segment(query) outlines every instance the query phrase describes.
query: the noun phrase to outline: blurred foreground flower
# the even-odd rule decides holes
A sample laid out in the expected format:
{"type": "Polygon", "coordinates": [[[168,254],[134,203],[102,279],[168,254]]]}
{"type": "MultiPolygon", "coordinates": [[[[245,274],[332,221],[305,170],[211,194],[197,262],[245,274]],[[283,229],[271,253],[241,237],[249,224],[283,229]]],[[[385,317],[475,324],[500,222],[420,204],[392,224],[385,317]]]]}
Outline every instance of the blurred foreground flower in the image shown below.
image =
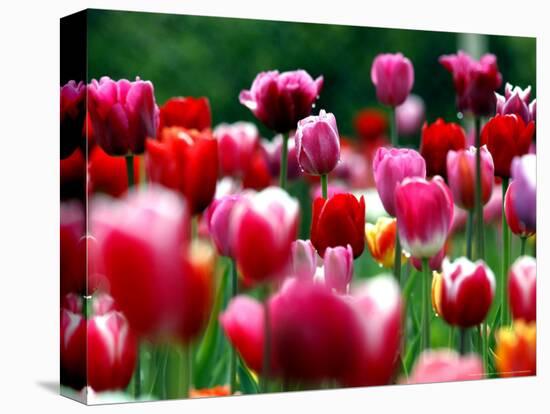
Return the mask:
{"type": "Polygon", "coordinates": [[[86,386],[87,382],[86,371],[86,321],[82,314],[74,310],[62,309],[61,314],[60,337],[60,380],[61,384],[69,386],[77,390],[79,390],[86,386]]]}
{"type": "Polygon", "coordinates": [[[223,396],[227,396],[231,395],[230,387],[226,385],[221,386],[216,386],[211,388],[203,389],[194,389],[190,390],[189,398],[199,398],[223,396]]]}
{"type": "Polygon", "coordinates": [[[71,80],[60,88],[60,153],[61,159],[65,159],[73,153],[75,149],[79,147],[84,140],[86,132],[85,130],[86,108],[86,86],[83,81],[78,82],[71,80]]]}
{"type": "Polygon", "coordinates": [[[420,147],[420,152],[426,162],[427,174],[429,176],[439,175],[446,178],[447,174],[446,162],[447,158],[447,154],[451,151],[463,150],[466,146],[466,137],[463,129],[458,124],[450,122],[446,123],[443,119],[439,118],[432,124],[425,123],[422,129],[422,135],[420,147]]]}
{"type": "Polygon", "coordinates": [[[508,292],[511,312],[514,320],[522,320],[528,323],[536,321],[536,260],[528,256],[520,256],[514,263],[509,270],[508,283],[508,292]]]}
{"type": "Polygon", "coordinates": [[[460,381],[481,379],[485,378],[482,361],[478,356],[474,354],[462,356],[453,350],[447,349],[424,351],[419,357],[412,371],[410,376],[406,382],[410,384],[430,383],[456,381],[460,381]]]}
{"type": "Polygon", "coordinates": [[[61,202],[60,215],[60,285],[62,298],[68,293],[74,292],[75,293],[84,294],[86,289],[86,251],[85,234],[86,228],[84,206],[77,201],[61,202]]]}
{"type": "Polygon", "coordinates": [[[388,54],[380,54],[376,56],[372,64],[371,71],[371,79],[376,89],[376,94],[379,101],[384,104],[392,107],[396,107],[400,105],[405,101],[411,90],[414,82],[414,71],[413,66],[409,59],[404,57],[402,53],[388,54]]]}
{"type": "Polygon", "coordinates": [[[205,97],[174,97],[167,100],[165,104],[160,107],[160,116],[159,131],[166,127],[179,127],[187,129],[195,129],[200,131],[211,127],[211,113],[209,100],[205,97]]]}
{"type": "Polygon", "coordinates": [[[534,322],[527,324],[522,321],[515,321],[512,327],[505,327],[500,329],[496,334],[496,340],[495,361],[497,369],[501,377],[510,377],[536,375],[536,324],[534,322]]]}

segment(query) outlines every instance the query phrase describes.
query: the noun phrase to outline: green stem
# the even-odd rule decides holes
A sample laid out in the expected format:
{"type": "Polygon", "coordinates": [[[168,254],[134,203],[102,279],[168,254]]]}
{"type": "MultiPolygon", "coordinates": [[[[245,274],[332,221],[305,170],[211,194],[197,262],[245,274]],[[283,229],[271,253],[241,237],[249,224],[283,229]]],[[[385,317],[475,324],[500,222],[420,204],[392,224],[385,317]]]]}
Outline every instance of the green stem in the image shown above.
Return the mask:
{"type": "Polygon", "coordinates": [[[431,297],[431,281],[429,263],[429,258],[422,258],[422,269],[424,274],[422,276],[422,321],[421,325],[422,327],[421,348],[422,350],[430,348],[430,319],[431,297]]]}
{"type": "Polygon", "coordinates": [[[503,244],[502,265],[501,272],[500,295],[501,310],[503,309],[501,322],[506,325],[509,320],[507,301],[505,293],[505,288],[507,285],[507,276],[509,264],[510,248],[510,233],[505,214],[505,206],[504,202],[507,189],[509,185],[509,178],[502,178],[502,238],[503,244]]]}
{"type": "Polygon", "coordinates": [[[397,147],[399,146],[399,141],[397,127],[396,108],[392,107],[390,112],[391,121],[390,130],[391,138],[391,142],[392,146],[397,147]]]}
{"type": "Polygon", "coordinates": [[[472,254],[473,229],[474,214],[474,211],[475,210],[472,209],[468,210],[467,222],[466,233],[466,241],[467,245],[466,250],[466,254],[468,259],[471,260],[473,259],[472,254]]]}
{"type": "Polygon", "coordinates": [[[465,355],[466,351],[467,330],[467,328],[462,328],[462,326],[459,330],[459,351],[461,355],[465,355]]]}
{"type": "Polygon", "coordinates": [[[188,344],[183,346],[182,353],[183,353],[182,358],[183,362],[182,371],[182,398],[189,398],[190,390],[192,386],[192,344],[188,344]]]}
{"type": "Polygon", "coordinates": [[[323,174],[321,175],[322,193],[322,197],[325,199],[329,198],[328,197],[328,178],[327,174],[323,174]]]}
{"type": "Polygon", "coordinates": [[[520,256],[524,256],[526,251],[526,245],[527,237],[525,236],[520,236],[520,256]]]}
{"type": "Polygon", "coordinates": [[[395,245],[394,266],[394,275],[399,284],[401,285],[401,273],[402,263],[401,265],[402,250],[399,235],[397,231],[396,233],[395,245]]]}
{"type": "Polygon", "coordinates": [[[487,329],[487,325],[485,321],[484,320],[481,324],[480,334],[481,338],[482,354],[482,359],[483,363],[484,373],[488,373],[488,346],[487,329]]]}
{"type": "Polygon", "coordinates": [[[484,246],[484,234],[483,211],[482,193],[481,158],[481,140],[480,133],[481,121],[480,117],[475,117],[475,133],[476,155],[476,175],[475,198],[476,217],[477,245],[477,254],[479,259],[484,259],[485,255],[484,246]]]}
{"type": "MultiPolygon", "coordinates": [[[[237,363],[237,355],[235,347],[232,347],[231,350],[230,375],[230,393],[233,394],[237,391],[237,369],[236,371],[237,363]]],[[[238,282],[237,267],[235,261],[231,259],[231,274],[232,278],[231,282],[232,290],[232,298],[237,297],[238,289],[238,282]]]]}
{"type": "Polygon", "coordinates": [[[263,350],[262,371],[262,375],[260,381],[260,386],[261,392],[266,393],[269,391],[268,388],[270,371],[271,335],[269,308],[268,304],[269,302],[269,288],[267,285],[265,290],[264,307],[264,343],[263,350]]]}
{"type": "Polygon", "coordinates": [[[449,337],[448,344],[448,348],[454,348],[454,344],[455,328],[453,325],[451,325],[449,331],[449,337]]]}
{"type": "Polygon", "coordinates": [[[136,363],[134,371],[134,398],[137,399],[141,396],[141,361],[140,363],[141,357],[141,347],[139,343],[138,345],[136,363]]]}
{"type": "Polygon", "coordinates": [[[286,189],[287,177],[288,150],[288,134],[282,134],[283,142],[281,152],[281,160],[280,164],[281,164],[279,181],[281,189],[286,189]]]}
{"type": "Polygon", "coordinates": [[[125,156],[127,174],[128,188],[129,189],[134,186],[134,155],[130,153],[129,154],[125,156]]]}

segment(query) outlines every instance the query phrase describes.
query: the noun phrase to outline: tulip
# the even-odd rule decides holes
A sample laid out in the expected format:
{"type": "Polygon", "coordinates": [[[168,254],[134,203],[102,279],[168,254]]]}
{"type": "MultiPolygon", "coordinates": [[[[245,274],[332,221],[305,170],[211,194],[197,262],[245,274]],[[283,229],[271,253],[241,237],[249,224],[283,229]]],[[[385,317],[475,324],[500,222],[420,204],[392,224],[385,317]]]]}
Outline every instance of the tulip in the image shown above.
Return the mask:
{"type": "Polygon", "coordinates": [[[356,150],[351,144],[349,144],[342,147],[340,161],[331,174],[334,179],[344,183],[352,188],[361,190],[372,186],[372,168],[371,164],[365,155],[356,150]]]}
{"type": "Polygon", "coordinates": [[[451,325],[466,328],[478,325],[483,322],[490,308],[494,296],[496,283],[494,275],[490,268],[481,260],[474,263],[463,256],[451,263],[446,258],[443,262],[442,273],[437,273],[433,280],[432,289],[432,301],[437,312],[445,321],[451,325]]]}
{"type": "Polygon", "coordinates": [[[436,176],[430,181],[418,177],[407,178],[397,185],[395,189],[395,203],[399,237],[403,245],[403,249],[416,258],[430,258],[436,255],[443,247],[449,232],[453,216],[453,201],[451,193],[441,177],[436,176]]]}
{"type": "Polygon", "coordinates": [[[62,297],[61,305],[61,309],[77,314],[83,314],[83,298],[81,295],[74,293],[68,293],[62,297]]]}
{"type": "Polygon", "coordinates": [[[276,71],[261,72],[255,78],[250,90],[242,90],[239,96],[240,102],[251,110],[256,117],[268,128],[280,133],[286,133],[295,128],[299,120],[307,117],[310,113],[314,102],[317,98],[323,86],[323,76],[318,77],[315,81],[305,70],[299,70],[280,73],[276,71]]]}
{"type": "Polygon", "coordinates": [[[493,158],[495,169],[495,175],[505,179],[511,176],[511,164],[514,157],[523,155],[528,153],[534,130],[534,124],[531,120],[527,125],[519,116],[513,114],[511,115],[497,115],[489,120],[482,129],[481,136],[481,141],[482,145],[486,145],[493,158]]]}
{"type": "Polygon", "coordinates": [[[425,161],[419,153],[410,149],[382,148],[377,149],[373,163],[373,167],[374,177],[377,189],[385,209],[390,216],[396,216],[395,200],[394,196],[396,185],[402,181],[407,177],[418,177],[425,178],[426,174],[426,166],[425,161]]]}
{"type": "Polygon", "coordinates": [[[528,323],[536,321],[536,260],[528,256],[520,256],[514,263],[509,270],[508,285],[508,291],[510,307],[514,320],[522,320],[528,323]]]}
{"type": "Polygon", "coordinates": [[[60,340],[60,374],[61,384],[69,386],[74,389],[79,390],[87,385],[87,381],[86,350],[87,346],[86,335],[86,321],[82,314],[73,312],[66,309],[61,309],[60,340]]]}
{"type": "MultiPolygon", "coordinates": [[[[277,134],[271,141],[261,140],[261,149],[266,160],[272,177],[277,177],[280,175],[281,161],[281,153],[283,145],[283,137],[281,134],[277,134]]],[[[293,180],[297,178],[302,174],[297,158],[295,140],[293,136],[288,139],[288,153],[287,180],[293,180]]]]}
{"type": "MultiPolygon", "coordinates": [[[[124,160],[120,157],[114,157],[109,155],[98,146],[96,146],[89,152],[88,169],[88,188],[89,192],[102,192],[110,195],[114,197],[119,197],[128,190],[128,182],[126,178],[126,165],[124,160]]],[[[140,159],[136,157],[133,160],[134,182],[139,182],[140,164],[140,159]]]]}
{"type": "Polygon", "coordinates": [[[174,97],[167,100],[165,104],[160,108],[159,125],[159,131],[166,127],[179,127],[187,129],[196,129],[200,131],[211,127],[211,113],[209,100],[205,97],[174,97]]]}
{"type": "Polygon", "coordinates": [[[365,204],[363,195],[359,200],[352,194],[337,194],[328,199],[322,198],[316,198],[313,204],[311,231],[311,241],[320,256],[323,257],[328,247],[345,246],[349,244],[352,248],[354,258],[359,257],[364,249],[364,240],[365,204]]]}
{"type": "Polygon", "coordinates": [[[522,192],[521,197],[516,197],[512,199],[517,215],[519,222],[523,224],[526,228],[531,229],[535,232],[536,226],[536,154],[528,154],[513,160],[511,169],[513,178],[522,192]]]}
{"type": "MultiPolygon", "coordinates": [[[[327,197],[330,198],[337,194],[344,194],[349,192],[349,187],[337,184],[327,184],[327,197]]],[[[323,197],[322,192],[322,184],[311,187],[310,192],[310,197],[313,199],[323,197]]]]}
{"type": "Polygon", "coordinates": [[[94,316],[105,315],[110,312],[117,311],[118,309],[114,300],[109,294],[101,293],[102,294],[95,295],[92,302],[92,311],[94,316]]]}
{"type": "Polygon", "coordinates": [[[138,76],[133,83],[125,79],[115,81],[105,76],[98,81],[93,79],[88,86],[88,108],[96,141],[108,155],[117,155],[140,154],[145,151],[145,138],[150,137],[155,137],[158,121],[158,108],[155,102],[153,86],[151,82],[140,80],[138,76]]]}
{"type": "Polygon", "coordinates": [[[305,173],[312,175],[325,175],[331,172],[336,166],[340,158],[340,147],[339,136],[335,118],[333,114],[321,110],[318,116],[310,116],[298,122],[298,128],[295,135],[297,159],[300,166],[305,173]]]}
{"type": "Polygon", "coordinates": [[[414,135],[419,131],[425,119],[425,105],[423,99],[417,95],[412,94],[407,97],[404,103],[403,103],[396,108],[396,117],[397,127],[399,134],[408,135],[414,135]]]}
{"type": "Polygon", "coordinates": [[[536,375],[536,325],[534,322],[527,324],[521,320],[514,322],[512,327],[505,327],[500,329],[496,334],[496,340],[495,361],[497,370],[501,377],[511,377],[536,375]]]}
{"type": "Polygon", "coordinates": [[[267,160],[261,149],[257,149],[253,155],[247,168],[246,169],[242,178],[242,188],[251,189],[259,191],[264,189],[270,186],[272,181],[272,174],[267,160]]]}
{"type": "Polygon", "coordinates": [[[372,256],[377,263],[387,268],[392,268],[394,264],[395,252],[395,247],[397,227],[396,218],[379,217],[375,224],[366,223],[365,228],[365,233],[367,246],[372,256]]]}
{"type": "Polygon", "coordinates": [[[270,187],[258,193],[248,193],[237,203],[231,216],[231,244],[237,265],[244,278],[256,282],[262,282],[282,276],[290,263],[291,255],[291,246],[296,237],[299,215],[299,204],[297,200],[291,197],[283,190],[277,187],[270,187]]]}
{"type": "Polygon", "coordinates": [[[345,375],[344,384],[350,386],[359,386],[382,385],[390,383],[398,363],[401,344],[402,332],[403,304],[398,285],[394,278],[383,276],[378,276],[370,279],[354,293],[352,298],[356,311],[362,320],[363,330],[363,342],[360,352],[358,363],[345,375]]]}
{"type": "Polygon", "coordinates": [[[366,142],[373,141],[386,134],[388,127],[388,121],[384,112],[373,108],[366,108],[357,113],[357,114],[354,118],[354,127],[357,134],[362,141],[366,142]]]}
{"type": "Polygon", "coordinates": [[[531,87],[529,86],[523,90],[517,86],[515,88],[510,84],[506,82],[505,89],[505,95],[503,96],[497,93],[495,95],[497,100],[496,105],[496,113],[502,115],[511,114],[515,114],[522,118],[525,123],[527,123],[532,120],[535,120],[532,114],[531,108],[536,106],[536,100],[533,100],[530,104],[531,87]]]}
{"type": "Polygon", "coordinates": [[[78,199],[84,202],[86,195],[86,183],[87,179],[86,162],[83,152],[79,149],[74,151],[66,158],[60,160],[60,196],[61,200],[69,200],[78,199]]]}
{"type": "Polygon", "coordinates": [[[85,236],[85,213],[81,204],[76,201],[67,202],[61,203],[60,218],[60,284],[62,297],[68,293],[72,292],[79,293],[85,293],[86,287],[86,244],[81,242],[85,236]]]}
{"type": "MultiPolygon", "coordinates": [[[[428,266],[431,271],[435,271],[437,272],[441,271],[442,266],[446,253],[446,246],[444,246],[436,255],[430,258],[428,262],[428,266]]],[[[416,270],[422,271],[422,260],[411,256],[411,263],[416,270]]]]}
{"type": "Polygon", "coordinates": [[[317,259],[317,255],[314,247],[310,240],[297,240],[292,243],[292,265],[293,275],[300,279],[307,280],[313,280],[317,267],[316,265],[317,259]]]}
{"type": "Polygon", "coordinates": [[[453,150],[456,151],[466,148],[466,137],[463,129],[458,124],[450,122],[446,124],[443,119],[438,118],[435,122],[429,125],[425,123],[422,129],[422,135],[420,147],[420,152],[426,161],[427,173],[428,176],[440,175],[446,179],[446,161],[448,152],[453,150]]]}
{"type": "MultiPolygon", "coordinates": [[[[504,206],[506,221],[511,231],[515,234],[523,238],[529,237],[536,233],[534,228],[527,228],[523,222],[519,218],[516,209],[516,203],[519,203],[517,199],[519,197],[523,198],[525,195],[524,188],[520,187],[518,182],[514,180],[510,184],[506,192],[504,203],[504,206]],[[522,192],[521,196],[518,196],[518,191],[522,192]]],[[[525,200],[521,201],[525,203],[525,200]]]]}
{"type": "Polygon", "coordinates": [[[232,299],[229,303],[226,309],[219,317],[221,327],[231,344],[238,352],[248,367],[258,373],[262,372],[264,341],[264,306],[256,300],[247,296],[241,295],[232,299]]]}
{"type": "Polygon", "coordinates": [[[208,130],[201,132],[174,127],[162,129],[160,140],[147,139],[146,167],[149,179],[153,182],[161,184],[166,187],[179,191],[186,199],[189,204],[192,214],[200,213],[208,206],[214,197],[218,173],[218,149],[217,142],[208,130]]]}
{"type": "Polygon", "coordinates": [[[412,64],[409,59],[405,57],[400,53],[394,54],[381,54],[377,55],[373,62],[371,69],[371,79],[376,89],[376,94],[379,101],[384,104],[392,107],[396,107],[400,105],[405,101],[411,90],[414,82],[414,70],[412,64]]]}
{"type": "MultiPolygon", "coordinates": [[[[447,181],[452,193],[455,204],[464,209],[472,210],[475,206],[476,164],[476,148],[472,146],[467,149],[462,149],[457,151],[451,150],[447,153],[446,161],[447,167],[447,181]]],[[[492,157],[486,146],[482,146],[481,152],[482,204],[487,204],[492,194],[494,178],[494,166],[492,157]]]]}
{"type": "Polygon", "coordinates": [[[347,293],[349,285],[351,282],[353,275],[353,251],[349,243],[346,247],[340,246],[326,248],[323,258],[324,275],[325,285],[339,293],[347,293]]]}
{"type": "Polygon", "coordinates": [[[60,88],[60,126],[61,142],[60,146],[61,154],[61,159],[65,159],[71,155],[79,146],[85,133],[84,129],[86,114],[86,87],[83,81],[78,82],[71,80],[60,88]]]}
{"type": "Polygon", "coordinates": [[[485,54],[477,62],[467,54],[459,50],[458,53],[453,55],[444,55],[439,58],[439,62],[452,74],[455,88],[457,95],[457,106],[460,111],[465,111],[470,110],[475,116],[484,116],[494,114],[496,105],[496,98],[494,93],[500,86],[502,82],[502,76],[498,69],[497,61],[495,56],[491,54],[485,54]]]}
{"type": "Polygon", "coordinates": [[[232,256],[231,251],[232,249],[230,235],[228,230],[230,225],[230,218],[235,205],[241,197],[238,195],[226,195],[213,201],[207,209],[205,214],[208,224],[208,232],[214,243],[219,253],[224,256],[230,257],[232,256]]]}
{"type": "Polygon", "coordinates": [[[130,329],[127,321],[120,312],[109,312],[102,315],[96,315],[87,322],[87,353],[88,383],[91,388],[98,392],[108,390],[125,389],[130,382],[137,358],[137,342],[136,338],[130,329]]]}
{"type": "Polygon", "coordinates": [[[222,175],[233,176],[242,176],[250,163],[251,159],[255,152],[259,142],[259,134],[258,130],[254,124],[245,122],[237,122],[233,124],[220,124],[214,130],[213,134],[218,142],[220,167],[220,171],[222,175]]]}
{"type": "Polygon", "coordinates": [[[485,378],[482,361],[477,355],[473,354],[462,356],[453,350],[447,349],[424,351],[418,359],[406,383],[413,384],[443,382],[472,380],[485,378]]]}

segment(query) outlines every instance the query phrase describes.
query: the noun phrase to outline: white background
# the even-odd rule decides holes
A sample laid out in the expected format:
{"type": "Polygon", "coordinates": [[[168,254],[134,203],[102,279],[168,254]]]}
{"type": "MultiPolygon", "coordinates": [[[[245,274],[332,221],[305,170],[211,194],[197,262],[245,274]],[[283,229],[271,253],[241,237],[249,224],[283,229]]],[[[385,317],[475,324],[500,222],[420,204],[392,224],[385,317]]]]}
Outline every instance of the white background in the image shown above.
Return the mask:
{"type": "Polygon", "coordinates": [[[57,395],[58,367],[58,205],[59,17],[87,7],[170,12],[184,14],[213,15],[437,30],[537,36],[538,164],[539,207],[538,224],[538,305],[538,377],[525,379],[492,380],[418,386],[398,386],[202,400],[133,404],[87,408],[101,413],[184,412],[218,413],[235,411],[288,412],[366,412],[478,413],[482,412],[515,413],[549,411],[541,406],[548,400],[550,369],[548,310],[550,257],[547,253],[549,194],[548,163],[548,111],[545,103],[550,95],[546,76],[550,76],[548,41],[548,10],[544,10],[545,1],[400,1],[339,0],[332,2],[267,0],[93,1],[65,0],[31,2],[20,0],[3,0],[0,13],[0,317],[0,412],[82,412],[85,407],[57,395]]]}

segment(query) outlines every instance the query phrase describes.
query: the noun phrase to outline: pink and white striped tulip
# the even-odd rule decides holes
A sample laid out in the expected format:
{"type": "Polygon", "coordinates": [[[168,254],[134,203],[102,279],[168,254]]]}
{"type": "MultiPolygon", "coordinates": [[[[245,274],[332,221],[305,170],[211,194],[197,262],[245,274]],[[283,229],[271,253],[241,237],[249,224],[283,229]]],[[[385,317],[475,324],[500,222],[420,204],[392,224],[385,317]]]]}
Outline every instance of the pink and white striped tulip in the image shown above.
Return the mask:
{"type": "Polygon", "coordinates": [[[347,293],[349,285],[351,282],[353,275],[353,250],[349,243],[346,247],[340,246],[332,247],[328,247],[325,251],[323,259],[324,275],[325,285],[339,293],[347,293]]]}
{"type": "Polygon", "coordinates": [[[316,265],[317,261],[317,254],[315,249],[310,240],[302,240],[298,239],[292,243],[292,265],[293,275],[300,279],[307,280],[313,280],[317,267],[316,265]]]}
{"type": "Polygon", "coordinates": [[[508,287],[508,291],[510,306],[514,320],[521,319],[528,323],[536,320],[536,261],[533,257],[523,256],[517,259],[509,270],[508,287]]]}

